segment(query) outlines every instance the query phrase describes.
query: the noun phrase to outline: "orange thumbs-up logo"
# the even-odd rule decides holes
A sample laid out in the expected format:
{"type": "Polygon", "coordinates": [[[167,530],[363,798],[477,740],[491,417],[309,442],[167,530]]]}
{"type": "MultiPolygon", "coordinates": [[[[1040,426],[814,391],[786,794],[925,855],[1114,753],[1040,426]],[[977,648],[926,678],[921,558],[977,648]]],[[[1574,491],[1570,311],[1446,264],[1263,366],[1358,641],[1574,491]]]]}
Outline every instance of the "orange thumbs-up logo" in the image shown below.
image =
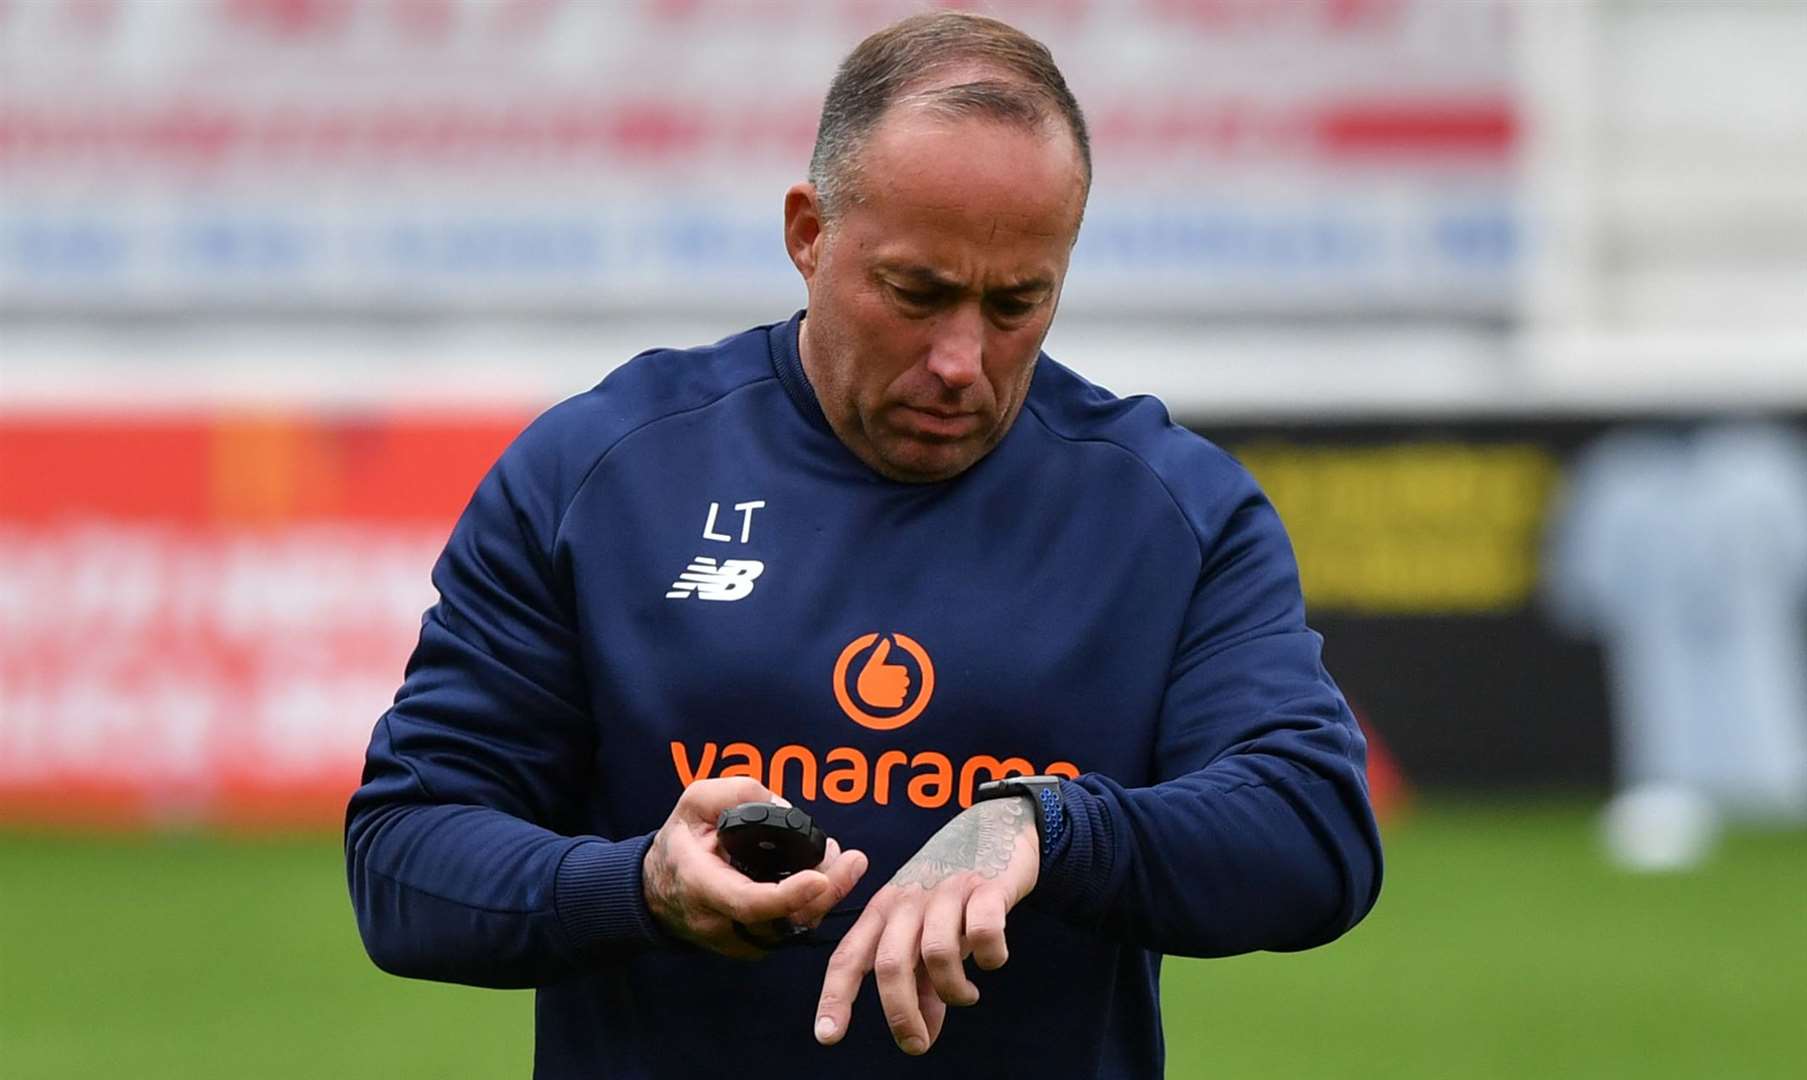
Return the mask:
{"type": "Polygon", "coordinates": [[[857,697],[869,705],[887,709],[901,709],[911,684],[906,666],[886,662],[892,645],[890,638],[880,638],[862,666],[855,685],[857,697]]]}
{"type": "Polygon", "coordinates": [[[858,637],[842,651],[835,665],[833,683],[836,700],[849,717],[862,726],[875,730],[892,730],[907,725],[919,716],[930,700],[934,689],[934,668],[927,653],[915,640],[901,633],[886,635],[871,633],[858,637]],[[892,656],[893,642],[915,665],[918,676],[913,680],[908,666],[892,656]],[[848,678],[850,670],[864,653],[851,689],[848,678]]]}

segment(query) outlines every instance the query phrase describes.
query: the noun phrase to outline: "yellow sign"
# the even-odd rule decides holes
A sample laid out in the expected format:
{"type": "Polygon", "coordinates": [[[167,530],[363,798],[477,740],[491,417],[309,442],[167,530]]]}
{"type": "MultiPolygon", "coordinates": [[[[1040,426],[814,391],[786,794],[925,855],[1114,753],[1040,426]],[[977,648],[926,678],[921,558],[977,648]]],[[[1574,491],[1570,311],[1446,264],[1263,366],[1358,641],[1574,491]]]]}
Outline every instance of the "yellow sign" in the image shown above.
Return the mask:
{"type": "Polygon", "coordinates": [[[1372,446],[1318,445],[1264,441],[1234,448],[1277,507],[1297,553],[1306,600],[1312,611],[1375,615],[1492,614],[1517,610],[1527,602],[1537,579],[1538,556],[1547,509],[1561,474],[1553,452],[1535,443],[1402,442],[1372,446]]]}

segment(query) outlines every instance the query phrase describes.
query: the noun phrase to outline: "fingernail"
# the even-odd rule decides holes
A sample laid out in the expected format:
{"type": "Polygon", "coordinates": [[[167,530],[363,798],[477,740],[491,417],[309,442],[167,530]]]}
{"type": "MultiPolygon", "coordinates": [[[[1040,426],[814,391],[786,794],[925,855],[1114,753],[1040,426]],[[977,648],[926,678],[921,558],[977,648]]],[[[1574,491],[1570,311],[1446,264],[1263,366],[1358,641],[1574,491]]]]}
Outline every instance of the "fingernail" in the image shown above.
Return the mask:
{"type": "Polygon", "coordinates": [[[823,1016],[818,1018],[814,1031],[816,1039],[820,1042],[824,1042],[833,1037],[837,1029],[835,1021],[831,1017],[823,1016]]]}
{"type": "Polygon", "coordinates": [[[773,796],[772,801],[774,804],[788,808],[792,806],[790,802],[781,796],[773,796]]]}
{"type": "Polygon", "coordinates": [[[913,1056],[922,1054],[926,1049],[925,1043],[920,1038],[910,1037],[905,1039],[899,1044],[902,1051],[907,1054],[913,1056]]]}

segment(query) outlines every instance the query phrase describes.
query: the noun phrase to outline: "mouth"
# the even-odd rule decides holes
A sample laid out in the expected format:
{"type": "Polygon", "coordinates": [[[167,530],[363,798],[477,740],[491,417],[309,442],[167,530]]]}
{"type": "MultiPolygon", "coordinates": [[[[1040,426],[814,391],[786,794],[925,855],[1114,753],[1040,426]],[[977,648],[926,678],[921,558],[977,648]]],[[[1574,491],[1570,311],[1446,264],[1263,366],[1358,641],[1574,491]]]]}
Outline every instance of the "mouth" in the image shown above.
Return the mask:
{"type": "Polygon", "coordinates": [[[935,439],[959,439],[972,434],[980,424],[982,418],[975,412],[946,411],[899,405],[898,412],[904,426],[917,436],[935,439]]]}

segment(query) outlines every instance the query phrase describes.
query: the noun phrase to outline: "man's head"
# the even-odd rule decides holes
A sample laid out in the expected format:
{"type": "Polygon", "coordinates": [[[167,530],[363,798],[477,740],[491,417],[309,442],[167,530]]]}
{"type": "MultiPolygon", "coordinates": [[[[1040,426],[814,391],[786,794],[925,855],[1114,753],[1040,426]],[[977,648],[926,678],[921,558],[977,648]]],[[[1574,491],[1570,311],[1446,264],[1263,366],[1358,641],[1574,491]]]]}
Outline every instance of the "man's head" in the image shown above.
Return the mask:
{"type": "Polygon", "coordinates": [[[1045,47],[1001,22],[958,12],[908,18],[866,39],[843,63],[827,95],[808,182],[791,188],[785,203],[786,244],[809,289],[809,306],[801,341],[805,370],[832,428],[858,457],[884,476],[913,483],[947,479],[970,467],[1001,440],[1020,411],[1041,345],[1056,308],[1090,183],[1089,145],[1082,115],[1045,47]]]}

